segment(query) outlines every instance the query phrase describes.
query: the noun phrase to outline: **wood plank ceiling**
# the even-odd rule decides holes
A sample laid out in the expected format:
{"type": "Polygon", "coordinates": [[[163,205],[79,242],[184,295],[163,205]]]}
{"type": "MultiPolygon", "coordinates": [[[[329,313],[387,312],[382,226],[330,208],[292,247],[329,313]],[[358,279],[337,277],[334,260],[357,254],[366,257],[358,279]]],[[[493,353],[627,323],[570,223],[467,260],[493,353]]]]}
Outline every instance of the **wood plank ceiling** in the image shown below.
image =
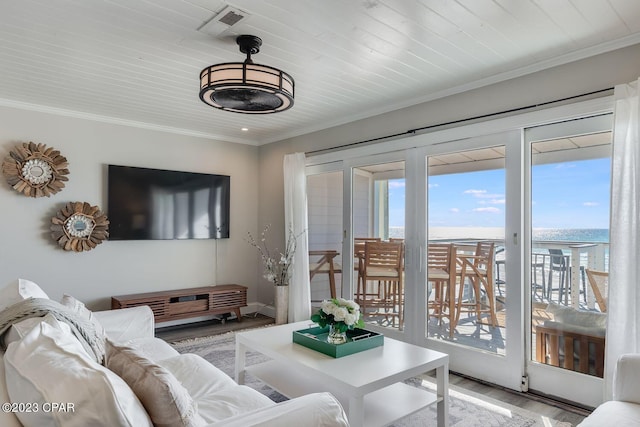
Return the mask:
{"type": "Polygon", "coordinates": [[[356,120],[640,42],[640,0],[373,0],[351,1],[329,0],[236,0],[232,3],[216,0],[5,0],[0,2],[0,104],[155,128],[235,142],[258,145],[356,120]],[[198,74],[203,67],[222,62],[240,62],[244,59],[234,42],[237,34],[255,34],[263,39],[262,51],[253,57],[255,62],[280,68],[291,74],[296,82],[296,97],[293,109],[275,115],[244,115],[215,110],[198,100],[198,74]],[[198,30],[229,5],[245,13],[246,18],[216,37],[198,30]]]}

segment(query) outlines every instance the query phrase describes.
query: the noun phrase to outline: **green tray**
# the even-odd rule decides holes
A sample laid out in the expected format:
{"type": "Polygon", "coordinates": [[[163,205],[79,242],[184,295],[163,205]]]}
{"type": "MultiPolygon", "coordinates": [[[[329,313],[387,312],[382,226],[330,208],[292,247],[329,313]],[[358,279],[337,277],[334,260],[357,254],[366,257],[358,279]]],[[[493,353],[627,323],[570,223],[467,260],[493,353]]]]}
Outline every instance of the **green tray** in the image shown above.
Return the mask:
{"type": "Polygon", "coordinates": [[[326,341],[330,327],[320,328],[322,327],[314,327],[293,332],[293,342],[335,358],[342,357],[384,345],[384,336],[378,333],[357,328],[347,331],[347,342],[342,344],[331,344],[326,341]]]}

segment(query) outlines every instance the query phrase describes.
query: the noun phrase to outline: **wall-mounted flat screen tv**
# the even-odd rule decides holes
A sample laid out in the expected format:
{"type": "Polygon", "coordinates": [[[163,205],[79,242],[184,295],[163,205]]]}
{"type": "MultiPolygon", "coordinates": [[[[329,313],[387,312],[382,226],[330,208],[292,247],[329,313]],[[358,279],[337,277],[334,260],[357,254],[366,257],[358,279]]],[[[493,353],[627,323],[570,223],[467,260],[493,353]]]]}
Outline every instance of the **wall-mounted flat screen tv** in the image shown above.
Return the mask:
{"type": "Polygon", "coordinates": [[[221,175],[108,165],[108,196],[109,240],[158,240],[181,239],[214,239],[229,238],[230,206],[230,176],[221,175]]]}

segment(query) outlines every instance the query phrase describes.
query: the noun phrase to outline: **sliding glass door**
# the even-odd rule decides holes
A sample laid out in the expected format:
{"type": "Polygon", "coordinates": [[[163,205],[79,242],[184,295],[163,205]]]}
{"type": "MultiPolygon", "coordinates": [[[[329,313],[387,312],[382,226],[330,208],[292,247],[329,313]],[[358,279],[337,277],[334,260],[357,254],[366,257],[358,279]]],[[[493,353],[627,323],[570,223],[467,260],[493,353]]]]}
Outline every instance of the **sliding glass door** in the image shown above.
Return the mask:
{"type": "Polygon", "coordinates": [[[527,156],[530,167],[530,192],[529,207],[531,228],[527,247],[531,264],[528,325],[530,346],[527,361],[530,389],[594,406],[601,400],[607,313],[609,227],[611,167],[611,114],[526,129],[527,156]]]}
{"type": "Polygon", "coordinates": [[[448,143],[426,148],[422,151],[426,173],[424,191],[426,233],[424,247],[427,276],[425,284],[426,289],[423,307],[425,312],[424,335],[427,345],[449,353],[455,362],[473,359],[473,363],[461,363],[461,371],[475,377],[517,389],[521,385],[522,333],[517,321],[521,314],[521,288],[518,280],[506,281],[507,273],[514,279],[519,275],[518,253],[521,246],[518,238],[520,234],[518,182],[522,180],[519,131],[448,143]]]}
{"type": "MultiPolygon", "coordinates": [[[[368,328],[392,337],[450,354],[451,370],[515,390],[529,390],[595,407],[602,399],[602,374],[608,283],[608,240],[611,124],[610,103],[603,101],[534,112],[528,115],[408,138],[395,143],[349,150],[316,159],[317,165],[310,167],[310,214],[327,217],[310,219],[310,236],[314,251],[342,244],[335,259],[340,266],[341,290],[336,292],[362,303],[368,328]],[[342,217],[335,212],[342,198],[342,217]],[[568,324],[579,317],[578,325],[568,324]]],[[[331,291],[327,282],[317,290],[319,297],[331,291]]]]}

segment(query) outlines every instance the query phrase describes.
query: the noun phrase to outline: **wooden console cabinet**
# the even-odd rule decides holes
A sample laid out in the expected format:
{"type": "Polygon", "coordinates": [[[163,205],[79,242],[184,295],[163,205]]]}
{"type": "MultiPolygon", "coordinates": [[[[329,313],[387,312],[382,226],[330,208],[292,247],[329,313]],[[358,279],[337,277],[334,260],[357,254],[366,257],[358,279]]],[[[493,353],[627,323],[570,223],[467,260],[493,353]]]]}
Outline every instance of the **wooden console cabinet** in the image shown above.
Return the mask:
{"type": "Polygon", "coordinates": [[[113,296],[111,300],[111,308],[116,309],[147,305],[152,309],[156,323],[213,314],[235,313],[239,321],[241,321],[240,307],[247,307],[247,287],[238,285],[218,285],[165,291],[113,296]]]}

